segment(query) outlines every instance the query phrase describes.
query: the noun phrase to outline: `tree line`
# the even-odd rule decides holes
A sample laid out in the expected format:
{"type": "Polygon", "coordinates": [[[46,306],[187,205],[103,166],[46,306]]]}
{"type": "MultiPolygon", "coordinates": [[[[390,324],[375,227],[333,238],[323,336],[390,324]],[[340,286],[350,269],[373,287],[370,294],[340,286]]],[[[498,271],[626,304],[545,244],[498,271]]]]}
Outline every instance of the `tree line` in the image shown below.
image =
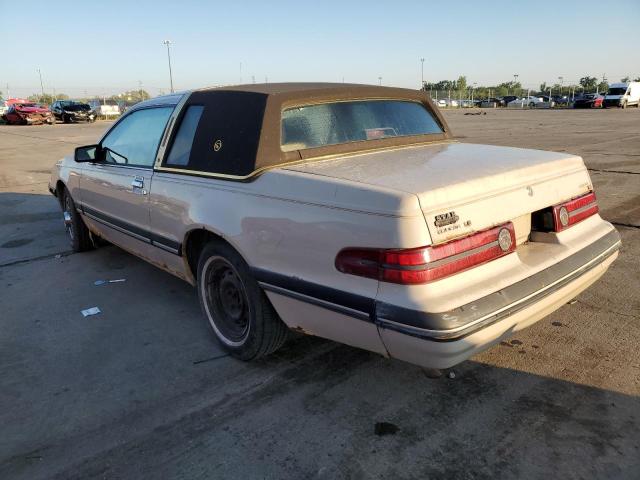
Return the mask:
{"type": "MultiPolygon", "coordinates": [[[[150,94],[141,88],[136,90],[127,91],[120,94],[103,97],[95,97],[97,96],[77,98],[77,100],[84,102],[97,98],[101,100],[106,100],[111,102],[133,104],[151,98],[150,94]]],[[[58,100],[68,100],[72,97],[64,93],[48,94],[50,93],[37,93],[26,97],[29,101],[45,105],[49,105],[58,100]]],[[[2,97],[2,93],[0,90],[0,97],[2,97]]]]}
{"type": "MultiPolygon", "coordinates": [[[[476,98],[502,97],[508,95],[524,96],[529,92],[536,93],[529,89],[523,88],[520,82],[516,81],[503,82],[496,85],[488,86],[469,86],[466,76],[459,76],[457,80],[443,80],[436,82],[424,82],[423,86],[423,90],[430,92],[434,97],[434,92],[447,92],[447,96],[455,98],[466,98],[472,95],[476,98]]],[[[558,83],[548,85],[545,81],[539,85],[539,93],[548,94],[550,90],[553,94],[570,94],[577,91],[582,92],[602,92],[607,90],[609,85],[605,80],[600,81],[595,77],[586,75],[581,77],[577,85],[574,84],[562,85],[558,83]]],[[[619,80],[623,83],[631,82],[631,78],[627,76],[619,80]]],[[[640,81],[640,77],[633,79],[633,81],[640,81]]]]}

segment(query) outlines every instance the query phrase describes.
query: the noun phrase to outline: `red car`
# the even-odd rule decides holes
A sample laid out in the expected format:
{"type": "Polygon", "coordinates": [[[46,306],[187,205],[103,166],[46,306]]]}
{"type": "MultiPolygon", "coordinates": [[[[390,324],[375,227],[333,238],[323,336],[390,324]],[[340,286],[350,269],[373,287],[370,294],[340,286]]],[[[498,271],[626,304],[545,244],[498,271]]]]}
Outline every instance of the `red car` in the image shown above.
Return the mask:
{"type": "Polygon", "coordinates": [[[604,96],[598,94],[592,93],[594,94],[585,94],[575,99],[573,104],[573,108],[602,108],[603,104],[604,96]]]}
{"type": "Polygon", "coordinates": [[[9,124],[17,124],[24,125],[41,124],[46,123],[51,125],[55,123],[55,119],[52,113],[49,109],[34,103],[13,103],[8,108],[2,118],[9,124]]]}

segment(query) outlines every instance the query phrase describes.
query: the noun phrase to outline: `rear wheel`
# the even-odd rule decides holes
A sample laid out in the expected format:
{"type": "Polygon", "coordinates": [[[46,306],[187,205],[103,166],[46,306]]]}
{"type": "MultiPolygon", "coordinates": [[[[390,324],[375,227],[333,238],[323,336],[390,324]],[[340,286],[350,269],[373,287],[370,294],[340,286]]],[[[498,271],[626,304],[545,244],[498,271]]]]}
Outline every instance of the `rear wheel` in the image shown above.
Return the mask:
{"type": "Polygon", "coordinates": [[[197,274],[198,294],[203,312],[217,339],[230,354],[242,360],[252,360],[271,354],[283,345],[288,336],[288,328],[280,319],[256,281],[253,277],[247,264],[230,246],[216,241],[205,246],[200,255],[197,274]]]}
{"type": "Polygon", "coordinates": [[[89,250],[93,248],[90,233],[76,209],[75,204],[68,190],[64,189],[62,201],[63,211],[63,218],[66,231],[71,247],[74,252],[80,252],[89,250]]]}
{"type": "Polygon", "coordinates": [[[535,104],[536,103],[533,102],[529,103],[529,108],[535,108],[535,104]]]}

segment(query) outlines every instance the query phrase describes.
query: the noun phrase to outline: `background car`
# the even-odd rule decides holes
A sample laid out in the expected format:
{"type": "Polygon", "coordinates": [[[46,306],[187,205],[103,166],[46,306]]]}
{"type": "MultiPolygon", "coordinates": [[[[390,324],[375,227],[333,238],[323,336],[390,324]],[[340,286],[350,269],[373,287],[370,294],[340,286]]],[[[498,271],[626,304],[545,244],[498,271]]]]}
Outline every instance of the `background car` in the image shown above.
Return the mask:
{"type": "Polygon", "coordinates": [[[498,107],[505,106],[504,100],[495,97],[491,97],[489,98],[481,101],[480,105],[478,105],[482,108],[493,108],[498,107]]]}
{"type": "Polygon", "coordinates": [[[12,103],[2,117],[8,124],[24,125],[31,124],[41,124],[45,123],[50,124],[55,124],[55,118],[48,108],[29,102],[31,103],[12,103]]]}
{"type": "Polygon", "coordinates": [[[502,106],[507,106],[509,102],[510,102],[518,98],[517,96],[513,95],[505,95],[507,96],[498,97],[502,102],[502,106]]]}
{"type": "Polygon", "coordinates": [[[457,107],[459,106],[459,102],[457,100],[448,98],[438,99],[438,106],[442,108],[443,107],[457,107]]]}
{"type": "Polygon", "coordinates": [[[539,95],[541,96],[529,96],[517,98],[507,104],[507,107],[512,108],[548,108],[553,106],[554,102],[547,96],[539,95]]]}
{"type": "Polygon", "coordinates": [[[103,100],[95,99],[88,102],[89,106],[99,115],[107,117],[115,117],[120,115],[121,111],[119,106],[116,101],[108,100],[103,100]]]}
{"type": "Polygon", "coordinates": [[[96,120],[97,115],[90,105],[86,103],[70,100],[58,100],[51,105],[51,110],[57,120],[63,121],[65,123],[70,123],[82,121],[93,122],[96,120]]]}
{"type": "Polygon", "coordinates": [[[603,106],[604,96],[596,93],[587,93],[579,96],[575,98],[573,104],[573,108],[602,108],[603,106]]]}
{"type": "Polygon", "coordinates": [[[563,105],[565,106],[569,104],[569,96],[567,95],[552,95],[553,102],[554,102],[556,107],[557,106],[563,105]]]}

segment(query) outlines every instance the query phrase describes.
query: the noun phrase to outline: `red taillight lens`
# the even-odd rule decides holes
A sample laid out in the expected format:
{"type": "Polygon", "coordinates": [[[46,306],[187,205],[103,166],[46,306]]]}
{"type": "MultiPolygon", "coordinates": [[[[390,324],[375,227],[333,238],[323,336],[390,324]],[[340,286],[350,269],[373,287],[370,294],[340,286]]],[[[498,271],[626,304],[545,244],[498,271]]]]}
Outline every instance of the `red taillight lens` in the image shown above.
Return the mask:
{"type": "Polygon", "coordinates": [[[401,250],[389,249],[347,248],[338,253],[335,263],[336,267],[340,272],[376,279],[387,282],[405,284],[421,284],[434,281],[500,257],[514,251],[516,246],[515,233],[513,223],[509,223],[457,240],[452,241],[442,245],[401,250]]]}
{"type": "Polygon", "coordinates": [[[553,207],[554,228],[557,233],[597,213],[599,210],[594,192],[590,193],[553,207]]]}

